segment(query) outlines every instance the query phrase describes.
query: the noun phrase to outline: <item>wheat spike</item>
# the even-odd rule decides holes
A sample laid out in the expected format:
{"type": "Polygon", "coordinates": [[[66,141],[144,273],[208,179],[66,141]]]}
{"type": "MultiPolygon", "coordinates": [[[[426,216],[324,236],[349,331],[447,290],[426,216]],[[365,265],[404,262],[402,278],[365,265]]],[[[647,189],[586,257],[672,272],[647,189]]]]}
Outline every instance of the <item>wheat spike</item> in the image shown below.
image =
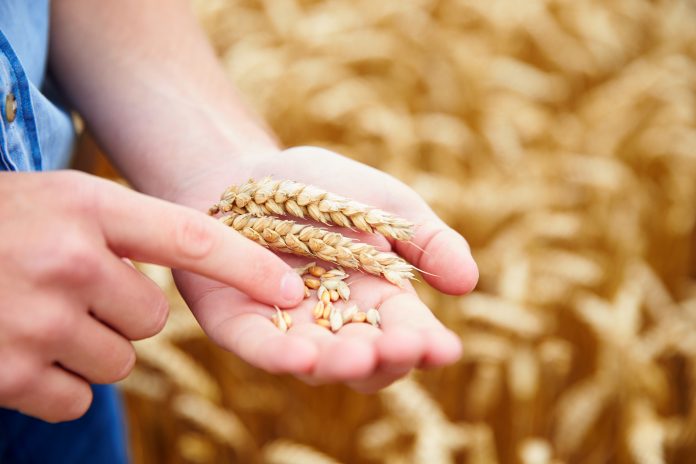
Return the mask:
{"type": "Polygon", "coordinates": [[[335,232],[330,232],[321,228],[266,216],[256,217],[252,214],[233,214],[222,217],[221,221],[254,241],[274,250],[319,259],[353,269],[361,269],[368,273],[383,277],[395,285],[402,286],[403,280],[414,278],[413,267],[403,259],[393,253],[381,252],[370,245],[355,241],[335,232]]]}
{"type": "Polygon", "coordinates": [[[408,221],[381,210],[321,189],[317,187],[287,180],[276,181],[270,178],[265,178],[258,182],[251,180],[239,186],[233,185],[226,189],[219,202],[210,209],[211,214],[222,212],[250,213],[256,216],[287,215],[303,218],[308,217],[324,224],[334,224],[342,227],[353,228],[369,233],[377,232],[388,238],[405,241],[412,240],[414,233],[414,225],[408,221]]]}

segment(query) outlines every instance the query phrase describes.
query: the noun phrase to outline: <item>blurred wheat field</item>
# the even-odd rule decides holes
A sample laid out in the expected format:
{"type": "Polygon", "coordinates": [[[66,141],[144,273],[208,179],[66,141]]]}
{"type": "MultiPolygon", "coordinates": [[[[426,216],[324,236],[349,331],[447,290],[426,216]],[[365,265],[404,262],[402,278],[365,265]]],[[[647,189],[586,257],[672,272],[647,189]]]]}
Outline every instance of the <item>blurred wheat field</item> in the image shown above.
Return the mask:
{"type": "Polygon", "coordinates": [[[207,341],[173,287],[168,270],[145,265],[143,269],[171,295],[172,315],[162,335],[136,344],[140,364],[122,386],[127,395],[135,462],[385,463],[688,463],[696,460],[696,258],[694,254],[696,207],[696,3],[692,1],[593,1],[339,0],[196,0],[194,6],[233,82],[286,145],[316,145],[329,148],[391,173],[414,187],[449,224],[469,239],[482,276],[476,293],[462,298],[445,297],[421,285],[418,292],[444,322],[460,334],[465,348],[462,360],[450,368],[416,374],[371,397],[337,386],[315,388],[253,369],[207,341]]]}

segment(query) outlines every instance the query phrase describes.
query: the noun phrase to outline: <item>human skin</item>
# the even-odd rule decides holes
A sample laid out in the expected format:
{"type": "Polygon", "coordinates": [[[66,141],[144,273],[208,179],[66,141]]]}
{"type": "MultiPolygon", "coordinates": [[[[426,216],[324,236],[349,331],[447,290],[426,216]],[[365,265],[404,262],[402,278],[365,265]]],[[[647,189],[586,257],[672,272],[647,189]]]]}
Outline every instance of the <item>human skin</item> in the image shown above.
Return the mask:
{"type": "Polygon", "coordinates": [[[0,405],[51,421],[69,420],[83,415],[92,400],[88,383],[113,383],[126,376],[136,360],[131,341],[152,336],[164,326],[168,310],[166,298],[158,287],[121,258],[126,257],[189,270],[225,282],[270,303],[293,307],[301,297],[302,283],[292,270],[275,255],[240,237],[229,234],[225,226],[190,209],[129,190],[112,182],[77,172],[61,171],[46,173],[0,173],[0,269],[3,277],[0,284],[0,405]],[[225,266],[231,260],[246,262],[251,271],[225,266]],[[277,292],[277,286],[284,278],[286,291],[277,292]]]}
{"type": "Polygon", "coordinates": [[[34,261],[54,263],[45,271],[17,272],[30,250],[20,238],[1,249],[13,257],[1,265],[16,278],[2,287],[0,350],[11,362],[0,363],[0,405],[53,421],[79,417],[91,400],[87,382],[110,382],[126,376],[134,361],[128,341],[152,335],[163,326],[165,309],[161,293],[117,258],[126,257],[173,266],[178,287],[203,329],[213,341],[253,365],[275,373],[291,373],[311,384],[343,382],[360,391],[375,391],[418,367],[436,367],[456,361],[461,350],[459,340],[434,317],[408,284],[403,290],[374,277],[356,276],[351,298],[364,305],[379,306],[383,319],[382,331],[367,324],[349,324],[335,335],[311,323],[307,301],[291,311],[298,323],[285,335],[270,323],[271,304],[294,308],[303,298],[298,279],[281,286],[283,277],[298,258],[274,255],[203,214],[228,184],[268,174],[314,184],[409,218],[419,225],[412,244],[365,238],[397,252],[425,271],[424,280],[445,293],[462,294],[472,290],[479,275],[465,240],[437,218],[415,192],[390,176],[326,150],[304,147],[282,150],[263,125],[240,101],[194,18],[187,2],[176,0],[104,0],[55,0],[52,4],[50,68],[71,103],[81,113],[103,149],[140,195],[100,180],[72,173],[3,174],[13,181],[5,192],[16,201],[0,211],[13,225],[2,237],[20,237],[24,230],[33,230],[36,242],[50,243],[34,261]],[[100,315],[100,307],[121,308],[128,318],[114,321],[100,315]],[[27,205],[51,205],[48,217],[27,216],[27,205]],[[123,288],[138,301],[113,299],[113,288],[123,288]],[[57,356],[56,347],[70,346],[74,356],[68,362],[57,356]],[[112,242],[112,229],[128,233],[129,242],[112,242]],[[92,272],[74,272],[81,259],[89,260],[92,272]],[[86,202],[85,190],[100,200],[86,202]],[[87,335],[78,341],[72,335],[80,330],[87,335]],[[92,336],[88,326],[107,334],[92,336]],[[21,319],[14,307],[26,308],[21,319]],[[110,268],[121,270],[101,273],[95,270],[110,268]],[[50,218],[51,228],[38,227],[50,218]]]}
{"type": "MultiPolygon", "coordinates": [[[[312,298],[290,311],[297,323],[283,336],[269,320],[270,312],[266,306],[255,302],[236,290],[190,273],[176,271],[175,277],[180,290],[209,337],[221,346],[236,353],[250,363],[272,372],[291,373],[311,384],[344,382],[358,391],[372,392],[389,384],[416,367],[436,367],[452,363],[459,357],[460,345],[457,336],[444,327],[420,300],[409,282],[401,289],[381,278],[354,271],[351,283],[351,301],[364,309],[378,306],[382,319],[381,330],[366,324],[349,324],[334,334],[315,324],[311,315],[312,298]]],[[[201,210],[210,204],[210,198],[217,198],[225,184],[271,173],[276,177],[295,179],[335,191],[360,201],[373,204],[411,220],[418,225],[412,243],[388,241],[382,237],[358,236],[382,249],[395,251],[424,271],[423,278],[434,287],[448,294],[461,294],[470,291],[476,283],[478,275],[467,244],[461,236],[443,223],[415,192],[393,177],[329,151],[310,147],[297,147],[274,154],[240,157],[226,164],[219,164],[195,175],[201,182],[189,184],[175,196],[179,201],[201,210]],[[340,176],[326,176],[332,172],[340,172],[340,176]]],[[[294,266],[305,264],[306,259],[285,257],[294,266]]]]}

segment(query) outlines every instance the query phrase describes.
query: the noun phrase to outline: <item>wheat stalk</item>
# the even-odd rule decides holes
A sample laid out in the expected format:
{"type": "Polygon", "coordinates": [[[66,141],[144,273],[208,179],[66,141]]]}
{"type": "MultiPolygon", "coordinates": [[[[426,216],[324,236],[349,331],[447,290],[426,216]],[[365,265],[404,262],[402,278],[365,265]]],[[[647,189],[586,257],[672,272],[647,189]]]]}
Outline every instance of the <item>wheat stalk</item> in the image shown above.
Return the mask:
{"type": "Polygon", "coordinates": [[[319,259],[353,269],[361,269],[368,273],[383,277],[392,283],[401,287],[404,279],[414,279],[414,267],[395,254],[379,251],[371,245],[356,241],[337,233],[313,226],[267,216],[257,217],[249,213],[244,214],[230,214],[221,218],[221,222],[235,229],[248,238],[271,249],[287,253],[319,259]]]}
{"type": "Polygon", "coordinates": [[[317,187],[287,180],[277,181],[267,177],[258,182],[251,180],[239,186],[233,185],[226,189],[219,202],[210,209],[211,215],[220,212],[250,213],[256,216],[287,215],[303,218],[308,217],[324,224],[331,224],[349,228],[354,228],[369,233],[377,232],[386,237],[403,241],[412,240],[414,233],[414,226],[411,222],[381,210],[321,189],[317,187]]]}

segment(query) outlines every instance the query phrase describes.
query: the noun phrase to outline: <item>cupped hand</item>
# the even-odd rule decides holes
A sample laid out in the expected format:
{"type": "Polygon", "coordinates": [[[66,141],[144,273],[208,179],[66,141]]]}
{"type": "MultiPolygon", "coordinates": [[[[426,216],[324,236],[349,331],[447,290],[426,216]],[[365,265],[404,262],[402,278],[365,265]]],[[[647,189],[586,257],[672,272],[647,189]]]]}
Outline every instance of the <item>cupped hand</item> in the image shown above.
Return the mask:
{"type": "MultiPolygon", "coordinates": [[[[416,294],[409,282],[402,289],[380,278],[356,271],[350,271],[349,283],[351,291],[350,304],[357,304],[361,309],[378,308],[382,318],[381,329],[362,323],[349,323],[334,333],[314,323],[311,312],[317,300],[314,295],[288,311],[295,322],[287,333],[281,333],[269,319],[274,310],[234,288],[188,272],[175,271],[175,277],[178,287],[204,330],[213,341],[255,366],[273,373],[290,373],[310,384],[342,382],[359,391],[373,392],[395,381],[416,367],[438,367],[458,360],[461,348],[458,337],[442,325],[416,294]]],[[[276,179],[288,179],[314,185],[409,219],[416,224],[416,234],[411,242],[397,242],[374,236],[343,230],[348,235],[401,255],[423,272],[423,278],[436,289],[449,294],[463,294],[472,290],[478,280],[478,272],[468,246],[463,237],[443,223],[414,191],[389,175],[329,151],[311,147],[298,147],[275,154],[237,158],[224,165],[196,173],[177,191],[175,200],[203,211],[217,201],[222,191],[230,184],[244,182],[250,177],[258,179],[269,175],[276,179]]],[[[260,263],[250,269],[244,269],[247,264],[231,261],[227,265],[256,275],[263,274],[260,263]]],[[[309,260],[282,254],[282,258],[295,268],[301,266],[309,260]]]]}

